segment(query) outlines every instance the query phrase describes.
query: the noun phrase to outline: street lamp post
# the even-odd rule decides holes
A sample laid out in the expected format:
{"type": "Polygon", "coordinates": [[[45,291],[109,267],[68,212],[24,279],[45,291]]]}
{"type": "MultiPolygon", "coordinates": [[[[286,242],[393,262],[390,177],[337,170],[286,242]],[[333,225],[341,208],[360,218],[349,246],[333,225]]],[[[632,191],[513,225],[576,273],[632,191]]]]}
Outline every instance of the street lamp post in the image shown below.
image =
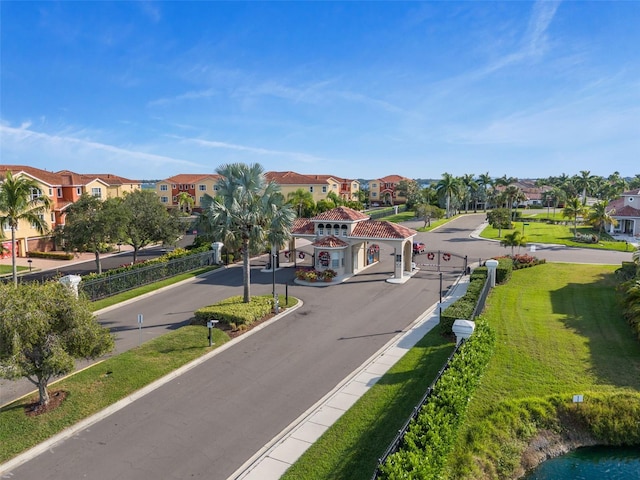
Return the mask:
{"type": "Polygon", "coordinates": [[[28,259],[27,261],[29,265],[29,272],[33,271],[32,270],[32,264],[33,260],[32,259],[28,259]]]}
{"type": "Polygon", "coordinates": [[[276,294],[275,283],[275,278],[276,266],[277,254],[276,252],[272,252],[271,260],[272,276],[272,293],[274,301],[274,310],[276,314],[280,312],[279,311],[278,298],[276,294]]]}

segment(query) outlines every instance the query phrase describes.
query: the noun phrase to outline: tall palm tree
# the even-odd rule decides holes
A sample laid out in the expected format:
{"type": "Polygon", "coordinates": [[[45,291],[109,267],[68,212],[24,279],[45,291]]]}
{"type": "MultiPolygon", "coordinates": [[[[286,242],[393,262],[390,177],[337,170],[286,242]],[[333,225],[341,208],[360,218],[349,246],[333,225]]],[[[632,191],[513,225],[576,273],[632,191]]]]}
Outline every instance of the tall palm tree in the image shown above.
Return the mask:
{"type": "Polygon", "coordinates": [[[11,231],[12,261],[12,272],[13,282],[17,287],[16,244],[16,232],[20,221],[29,222],[36,231],[42,235],[49,231],[49,225],[45,219],[50,210],[51,202],[49,197],[42,195],[39,184],[34,180],[26,176],[14,177],[11,172],[7,172],[6,176],[0,184],[0,225],[8,225],[11,231]]]}
{"type": "Polygon", "coordinates": [[[577,217],[584,215],[584,207],[578,197],[573,197],[566,202],[565,206],[562,211],[563,217],[573,219],[574,229],[573,228],[574,238],[577,234],[577,217]]]}
{"type": "Polygon", "coordinates": [[[521,189],[516,185],[511,184],[504,189],[504,194],[507,201],[507,208],[510,210],[512,221],[514,217],[515,207],[519,201],[525,198],[523,193],[521,189]]]}
{"type": "Polygon", "coordinates": [[[599,234],[602,234],[604,227],[608,224],[613,224],[615,227],[618,223],[616,219],[611,216],[615,213],[615,209],[607,210],[607,203],[603,201],[595,203],[589,210],[587,218],[588,222],[595,227],[598,228],[599,234]]]}
{"type": "Polygon", "coordinates": [[[475,198],[475,193],[478,189],[478,185],[474,178],[474,174],[463,174],[460,180],[462,186],[461,193],[462,193],[465,205],[465,213],[468,213],[469,205],[469,201],[475,198]]]}
{"type": "Polygon", "coordinates": [[[488,188],[493,186],[493,181],[488,172],[479,175],[476,181],[482,193],[482,197],[484,201],[484,211],[488,210],[487,209],[488,188]]]}
{"type": "Polygon", "coordinates": [[[553,204],[554,217],[555,219],[556,209],[562,202],[563,205],[566,200],[566,196],[563,189],[557,186],[554,186],[551,191],[551,196],[553,204]]]}
{"type": "Polygon", "coordinates": [[[442,179],[436,184],[436,190],[439,196],[445,200],[445,212],[446,218],[450,218],[451,214],[451,203],[453,198],[457,199],[460,195],[461,189],[459,179],[446,172],[442,174],[442,179]]]}
{"type": "Polygon", "coordinates": [[[248,304],[251,298],[250,293],[250,254],[265,247],[270,235],[274,237],[275,233],[268,230],[275,228],[279,229],[285,238],[290,231],[294,215],[289,204],[283,203],[279,185],[267,180],[263,167],[258,164],[247,165],[240,163],[221,165],[216,171],[221,177],[218,183],[218,194],[215,198],[205,195],[202,221],[206,221],[212,236],[228,245],[239,245],[243,256],[243,278],[244,290],[243,301],[248,304]]]}
{"type": "Polygon", "coordinates": [[[577,189],[582,191],[582,204],[586,206],[587,193],[590,192],[594,185],[595,177],[591,175],[591,171],[581,170],[579,176],[575,176],[573,180],[574,184],[577,189]]]}

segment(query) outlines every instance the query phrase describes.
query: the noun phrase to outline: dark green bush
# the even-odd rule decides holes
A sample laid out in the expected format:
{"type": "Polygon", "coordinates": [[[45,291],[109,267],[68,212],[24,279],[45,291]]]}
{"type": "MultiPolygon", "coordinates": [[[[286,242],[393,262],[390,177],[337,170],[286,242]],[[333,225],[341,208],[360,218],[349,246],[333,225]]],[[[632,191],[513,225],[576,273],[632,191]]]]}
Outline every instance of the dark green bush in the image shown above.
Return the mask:
{"type": "Polygon", "coordinates": [[[73,253],[55,252],[46,252],[34,251],[30,251],[26,253],[28,257],[35,258],[53,259],[60,260],[71,260],[75,257],[73,253]]]}
{"type": "Polygon", "coordinates": [[[469,400],[478,384],[492,353],[496,335],[484,321],[479,321],[473,334],[451,361],[448,368],[435,385],[432,393],[416,418],[411,424],[403,439],[400,449],[395,453],[389,456],[381,468],[381,478],[394,479],[420,478],[421,479],[440,478],[446,458],[453,446],[459,426],[464,418],[469,400]]]}
{"type": "Polygon", "coordinates": [[[499,284],[506,283],[511,277],[513,269],[513,260],[509,257],[500,257],[495,259],[499,262],[496,271],[496,283],[499,284]]]}
{"type": "Polygon", "coordinates": [[[472,272],[467,290],[463,296],[444,310],[440,316],[440,321],[439,325],[440,331],[443,335],[451,335],[453,324],[457,319],[473,320],[471,317],[479,299],[488,275],[488,269],[485,267],[478,267],[472,272]]]}

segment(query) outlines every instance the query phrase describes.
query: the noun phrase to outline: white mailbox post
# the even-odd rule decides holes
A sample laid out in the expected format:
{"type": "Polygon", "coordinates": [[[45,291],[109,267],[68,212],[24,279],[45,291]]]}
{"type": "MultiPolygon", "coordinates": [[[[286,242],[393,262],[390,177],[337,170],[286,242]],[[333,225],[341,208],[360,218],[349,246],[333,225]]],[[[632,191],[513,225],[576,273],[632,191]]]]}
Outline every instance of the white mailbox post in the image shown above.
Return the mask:
{"type": "Polygon", "coordinates": [[[211,246],[213,250],[213,260],[214,264],[221,264],[222,262],[222,249],[224,245],[222,242],[212,242],[211,246]]]}
{"type": "Polygon", "coordinates": [[[499,262],[496,260],[491,259],[486,261],[485,264],[488,269],[488,273],[491,287],[495,287],[496,283],[496,272],[499,262]]]}
{"type": "Polygon", "coordinates": [[[59,279],[59,282],[69,288],[73,291],[76,297],[78,297],[78,287],[83,277],[76,275],[68,275],[59,279]]]}
{"type": "Polygon", "coordinates": [[[453,332],[456,336],[456,343],[459,344],[463,339],[466,340],[470,337],[473,332],[475,328],[475,322],[469,320],[459,319],[455,320],[452,328],[453,332]]]}

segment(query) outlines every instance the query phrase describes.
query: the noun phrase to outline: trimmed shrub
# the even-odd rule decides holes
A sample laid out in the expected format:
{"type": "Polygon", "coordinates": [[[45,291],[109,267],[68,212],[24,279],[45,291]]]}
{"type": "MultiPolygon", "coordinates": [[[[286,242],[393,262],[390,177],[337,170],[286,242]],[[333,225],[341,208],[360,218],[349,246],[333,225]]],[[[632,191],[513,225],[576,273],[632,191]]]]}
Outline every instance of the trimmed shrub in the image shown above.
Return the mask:
{"type": "Polygon", "coordinates": [[[465,416],[468,403],[481,379],[492,353],[495,342],[495,335],[485,321],[479,321],[473,334],[451,361],[448,368],[434,387],[432,393],[415,420],[411,424],[403,439],[400,449],[395,453],[389,456],[380,469],[381,473],[380,478],[388,479],[427,478],[440,478],[448,454],[451,450],[456,439],[458,428],[465,416]]]}
{"type": "Polygon", "coordinates": [[[28,257],[37,258],[49,259],[62,260],[71,260],[75,257],[73,253],[55,252],[46,252],[34,251],[30,251],[26,253],[28,257]]]}
{"type": "Polygon", "coordinates": [[[200,325],[206,325],[208,321],[215,320],[228,326],[234,325],[236,329],[243,325],[250,325],[256,321],[270,314],[273,307],[273,299],[269,296],[254,296],[249,303],[243,303],[243,296],[234,296],[212,305],[200,308],[193,313],[195,317],[191,324],[200,325]]]}
{"type": "Polygon", "coordinates": [[[509,257],[499,257],[495,259],[499,262],[496,271],[496,283],[499,284],[506,283],[511,277],[513,269],[513,260],[509,257]]]}
{"type": "Polygon", "coordinates": [[[453,323],[458,319],[472,320],[472,316],[479,299],[488,275],[488,269],[485,267],[479,267],[474,270],[470,276],[470,280],[465,295],[452,304],[443,311],[440,316],[440,321],[439,325],[440,331],[443,335],[452,335],[452,331],[453,323]]]}

